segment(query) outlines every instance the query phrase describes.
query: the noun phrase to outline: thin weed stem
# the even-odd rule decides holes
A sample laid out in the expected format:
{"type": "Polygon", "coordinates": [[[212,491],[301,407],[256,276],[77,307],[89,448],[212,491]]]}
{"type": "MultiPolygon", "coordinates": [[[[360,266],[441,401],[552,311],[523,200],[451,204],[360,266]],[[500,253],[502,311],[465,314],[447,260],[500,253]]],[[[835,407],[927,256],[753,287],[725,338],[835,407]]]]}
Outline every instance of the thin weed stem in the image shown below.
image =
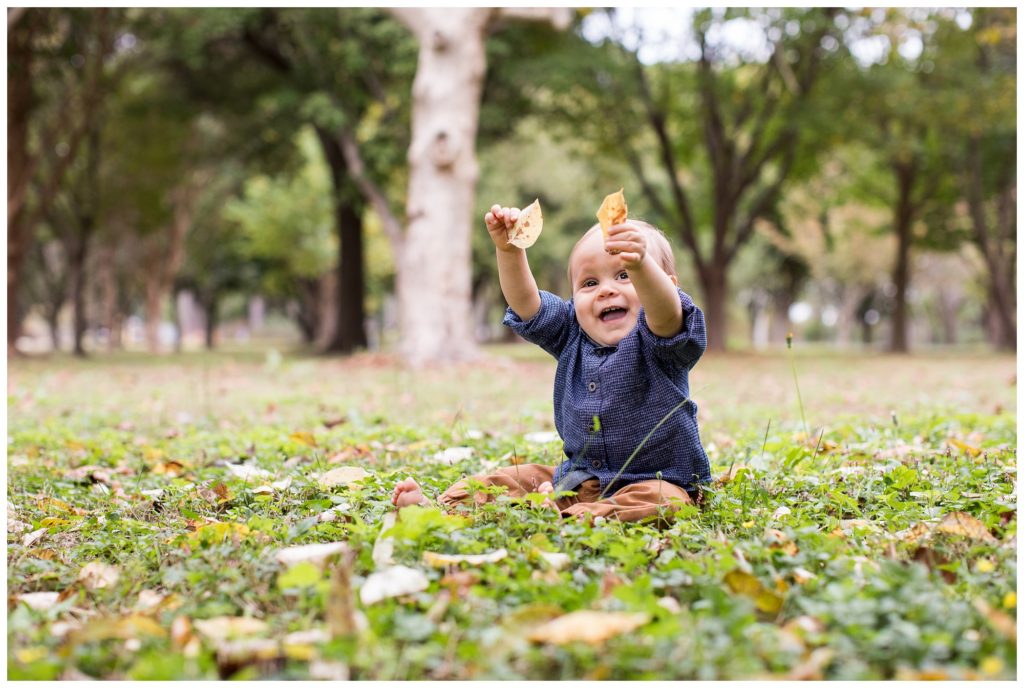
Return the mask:
{"type": "Polygon", "coordinates": [[[599,495],[598,500],[603,499],[609,487],[615,484],[615,483],[631,462],[654,433],[663,424],[678,410],[691,400],[689,398],[685,398],[665,415],[652,429],[630,455],[622,467],[599,495]]]}
{"type": "Polygon", "coordinates": [[[795,363],[795,357],[793,353],[793,334],[788,332],[787,339],[787,349],[789,352],[790,363],[797,395],[800,412],[805,436],[809,436],[809,433],[800,391],[795,363]]]}

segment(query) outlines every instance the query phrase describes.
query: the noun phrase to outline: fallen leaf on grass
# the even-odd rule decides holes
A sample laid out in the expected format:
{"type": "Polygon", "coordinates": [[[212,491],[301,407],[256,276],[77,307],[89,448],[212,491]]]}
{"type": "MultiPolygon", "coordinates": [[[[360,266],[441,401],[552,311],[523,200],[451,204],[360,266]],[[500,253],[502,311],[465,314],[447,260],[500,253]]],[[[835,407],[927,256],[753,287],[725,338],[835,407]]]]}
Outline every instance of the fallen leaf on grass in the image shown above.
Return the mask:
{"type": "Polygon", "coordinates": [[[184,648],[194,637],[192,625],[188,617],[183,615],[175,617],[172,622],[170,632],[170,638],[173,646],[178,649],[184,648]]]}
{"type": "Polygon", "coordinates": [[[275,555],[277,561],[288,566],[303,562],[309,562],[321,564],[330,556],[344,552],[348,546],[345,542],[334,542],[330,543],[319,543],[294,546],[279,550],[275,555]]]}
{"type": "Polygon", "coordinates": [[[35,610],[40,611],[45,611],[56,605],[59,601],[60,593],[56,592],[34,592],[22,594],[17,596],[18,601],[23,603],[35,610]]]}
{"type": "Polygon", "coordinates": [[[728,587],[735,593],[741,594],[753,600],[755,605],[760,611],[770,614],[775,614],[782,608],[783,598],[763,585],[757,577],[740,569],[735,569],[725,574],[725,581],[728,587]]]}
{"type": "Polygon", "coordinates": [[[800,680],[819,681],[824,678],[824,671],[831,662],[834,656],[834,650],[826,647],[821,647],[812,651],[805,661],[793,668],[785,678],[788,680],[800,680]]]}
{"type": "Polygon", "coordinates": [[[947,441],[948,444],[961,450],[972,457],[976,457],[980,455],[982,451],[980,448],[970,445],[957,438],[949,438],[947,441]]]}
{"type": "Polygon", "coordinates": [[[278,481],[273,482],[268,485],[263,485],[252,489],[253,494],[272,494],[283,491],[290,487],[293,481],[290,476],[278,481]]]}
{"type": "Polygon", "coordinates": [[[251,617],[235,617],[221,616],[200,620],[195,620],[193,624],[196,630],[206,638],[215,641],[238,637],[258,634],[266,631],[269,627],[265,621],[251,617]]]}
{"type": "Polygon", "coordinates": [[[65,501],[50,497],[43,497],[37,500],[37,507],[46,511],[55,511],[73,514],[81,516],[88,513],[86,510],[74,507],[65,501]]]}
{"type": "Polygon", "coordinates": [[[797,567],[792,570],[792,572],[794,579],[797,584],[802,585],[808,581],[816,577],[816,575],[801,567],[797,567]]]}
{"type": "Polygon", "coordinates": [[[357,466],[343,466],[328,471],[321,476],[318,481],[321,488],[328,488],[338,486],[343,486],[358,482],[372,475],[362,468],[357,466]]]}
{"type": "Polygon", "coordinates": [[[235,540],[239,540],[250,533],[248,526],[239,523],[221,522],[214,521],[197,526],[195,531],[189,534],[188,539],[189,544],[194,547],[206,542],[212,544],[217,544],[230,537],[235,540]]]}
{"type": "Polygon", "coordinates": [[[1002,611],[991,606],[985,599],[978,597],[973,600],[973,605],[992,628],[1008,639],[1015,643],[1017,639],[1017,628],[1016,619],[1002,611]]]}
{"type": "Polygon", "coordinates": [[[120,575],[119,570],[115,567],[99,562],[95,561],[87,564],[81,569],[78,576],[78,580],[82,582],[85,587],[90,590],[101,589],[114,586],[119,579],[120,575]]]}
{"type": "Polygon", "coordinates": [[[464,555],[455,555],[438,553],[426,551],[422,556],[424,563],[430,566],[437,568],[464,563],[477,566],[489,563],[495,563],[507,557],[509,552],[506,549],[503,548],[486,554],[464,555]]]}
{"type": "Polygon", "coordinates": [[[30,528],[29,524],[14,519],[8,518],[7,525],[7,530],[8,534],[16,534],[24,532],[30,528]]]}
{"type": "Polygon", "coordinates": [[[186,472],[186,465],[178,461],[167,461],[156,465],[151,469],[151,473],[159,475],[166,475],[169,477],[178,477],[182,475],[186,472]]]}
{"type": "Polygon", "coordinates": [[[743,470],[748,472],[752,469],[748,465],[742,464],[733,464],[728,471],[722,474],[715,479],[718,484],[725,484],[734,480],[743,470]]]}
{"type": "Polygon", "coordinates": [[[67,635],[65,652],[83,642],[90,642],[116,638],[126,640],[138,639],[143,636],[157,638],[163,638],[167,636],[167,632],[155,621],[149,617],[139,614],[132,614],[120,617],[92,619],[86,624],[67,635]]]}
{"type": "Polygon", "coordinates": [[[347,665],[335,661],[321,660],[317,660],[310,663],[309,668],[309,677],[314,680],[335,681],[348,681],[350,675],[347,665]]]}
{"type": "Polygon", "coordinates": [[[317,447],[316,439],[312,433],[305,431],[298,431],[290,434],[289,439],[294,442],[313,448],[317,447]]]}
{"type": "Polygon", "coordinates": [[[41,540],[43,536],[47,534],[48,528],[44,527],[26,534],[22,539],[22,545],[25,547],[29,547],[41,540]]]}
{"type": "Polygon", "coordinates": [[[371,605],[384,599],[419,592],[426,589],[429,585],[429,581],[421,571],[404,566],[398,565],[370,575],[365,582],[360,590],[360,599],[364,605],[371,605]]]}
{"type": "Polygon", "coordinates": [[[615,636],[629,632],[647,623],[651,619],[647,613],[613,612],[579,610],[565,615],[548,622],[537,628],[528,635],[529,640],[535,642],[562,645],[578,641],[593,644],[600,644],[615,636]]]}
{"type": "Polygon", "coordinates": [[[560,570],[570,563],[570,558],[568,554],[557,552],[549,552],[537,550],[537,554],[546,562],[549,567],[556,571],[560,570]]]}
{"type": "Polygon", "coordinates": [[[959,512],[953,512],[945,516],[936,528],[936,532],[965,537],[972,539],[993,543],[997,540],[980,521],[967,513],[959,512]]]}
{"type": "Polygon", "coordinates": [[[247,464],[225,464],[225,468],[236,477],[245,480],[254,480],[273,476],[269,471],[247,464]]]}
{"type": "Polygon", "coordinates": [[[450,465],[472,458],[475,450],[471,447],[452,447],[448,448],[434,454],[429,458],[434,462],[450,465]]]}

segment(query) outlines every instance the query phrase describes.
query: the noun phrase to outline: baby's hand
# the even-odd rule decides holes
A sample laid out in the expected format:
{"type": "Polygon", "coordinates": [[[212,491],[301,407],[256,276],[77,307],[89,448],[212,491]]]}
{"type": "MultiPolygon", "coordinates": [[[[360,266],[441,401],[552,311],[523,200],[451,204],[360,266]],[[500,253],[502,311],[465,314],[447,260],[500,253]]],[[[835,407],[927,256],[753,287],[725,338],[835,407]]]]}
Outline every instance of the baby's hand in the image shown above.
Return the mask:
{"type": "Polygon", "coordinates": [[[627,270],[639,268],[643,262],[646,255],[646,239],[644,231],[628,222],[611,226],[608,231],[608,237],[605,243],[605,250],[609,253],[619,255],[623,266],[627,270]]]}
{"type": "Polygon", "coordinates": [[[519,216],[520,209],[515,207],[509,208],[494,204],[489,212],[485,214],[484,219],[487,229],[498,250],[505,251],[519,251],[523,250],[513,245],[508,242],[508,231],[511,230],[519,216]]]}

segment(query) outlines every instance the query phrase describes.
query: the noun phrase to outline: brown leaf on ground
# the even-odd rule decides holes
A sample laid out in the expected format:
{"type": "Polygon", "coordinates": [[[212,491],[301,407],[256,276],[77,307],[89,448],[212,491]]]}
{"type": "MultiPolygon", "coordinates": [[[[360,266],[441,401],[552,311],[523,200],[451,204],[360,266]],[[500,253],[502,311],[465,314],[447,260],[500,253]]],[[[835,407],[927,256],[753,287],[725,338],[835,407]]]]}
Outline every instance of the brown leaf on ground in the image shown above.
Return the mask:
{"type": "Polygon", "coordinates": [[[976,540],[993,543],[997,540],[980,521],[969,514],[962,512],[953,512],[945,516],[935,529],[936,532],[965,537],[976,540]]]}
{"type": "Polygon", "coordinates": [[[746,464],[733,464],[730,469],[716,478],[715,482],[719,484],[725,484],[732,481],[739,475],[741,471],[749,471],[753,470],[746,464]]]}
{"type": "Polygon", "coordinates": [[[984,599],[979,597],[973,600],[973,605],[992,628],[1008,639],[1015,643],[1017,639],[1017,628],[1016,619],[998,609],[993,607],[984,599]]]}
{"type": "Polygon", "coordinates": [[[151,470],[152,474],[165,475],[169,477],[178,477],[184,474],[187,470],[185,464],[181,462],[173,460],[156,464],[151,470]]]}
{"type": "Polygon", "coordinates": [[[527,637],[534,642],[562,645],[574,642],[584,642],[592,644],[600,644],[617,635],[629,632],[647,623],[651,618],[645,613],[612,612],[581,610],[559,617],[537,628],[527,637]]]}
{"type": "Polygon", "coordinates": [[[819,681],[824,678],[824,671],[831,662],[834,656],[834,650],[825,647],[814,649],[807,658],[799,665],[793,668],[785,678],[788,680],[808,680],[819,681]]]}
{"type": "Polygon", "coordinates": [[[950,560],[935,550],[925,546],[921,546],[916,549],[913,555],[913,560],[924,564],[930,569],[939,573],[947,584],[951,584],[955,582],[957,577],[954,572],[940,567],[950,563],[950,560]]]}

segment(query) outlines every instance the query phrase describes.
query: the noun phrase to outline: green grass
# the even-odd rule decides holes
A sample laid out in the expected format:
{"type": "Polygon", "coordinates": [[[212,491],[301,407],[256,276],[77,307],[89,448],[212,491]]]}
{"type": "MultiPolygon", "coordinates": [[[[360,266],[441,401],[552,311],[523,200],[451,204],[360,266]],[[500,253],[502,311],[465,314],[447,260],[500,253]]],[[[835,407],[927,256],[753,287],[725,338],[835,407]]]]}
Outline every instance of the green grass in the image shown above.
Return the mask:
{"type": "Polygon", "coordinates": [[[372,555],[396,480],[414,474],[433,496],[458,478],[511,459],[554,464],[561,453],[558,443],[530,444],[523,434],[551,428],[552,363],[530,347],[499,347],[473,366],[413,372],[377,355],[341,360],[263,354],[97,357],[84,363],[65,358],[11,361],[8,388],[8,678],[303,678],[322,676],[325,667],[362,679],[715,679],[817,677],[833,679],[944,678],[1016,678],[1016,393],[1013,358],[981,355],[892,357],[795,352],[810,437],[804,435],[789,360],[784,354],[706,356],[690,380],[714,474],[733,470],[735,478],[709,488],[703,507],[687,509],[669,524],[575,523],[502,496],[461,518],[415,509],[393,529],[395,562],[421,570],[429,581],[425,590],[363,606],[358,593],[377,567],[372,555]],[[647,623],[600,645],[531,643],[528,634],[545,621],[576,609],[646,613],[647,623]],[[254,637],[280,641],[291,633],[324,628],[324,638],[273,642],[216,640],[195,631],[195,621],[221,616],[256,616],[268,625],[254,637]],[[332,558],[324,570],[307,564],[284,567],[273,555],[284,546],[344,540],[355,556],[349,568],[332,558]],[[345,598],[330,573],[350,569],[358,630],[330,635],[328,618],[345,598]],[[423,564],[422,552],[485,553],[504,548],[509,555],[497,563],[436,569],[423,564]],[[316,476],[341,465],[358,465],[372,474],[360,484],[320,489],[316,476]],[[78,579],[84,565],[96,561],[115,567],[120,577],[109,587],[91,588],[78,579]],[[18,599],[32,592],[60,592],[65,599],[38,611],[18,599]],[[473,447],[473,454],[449,466],[430,457],[450,447],[473,447]],[[225,467],[239,462],[266,470],[271,477],[243,480],[225,467]],[[989,536],[949,525],[953,513],[970,514],[989,536]],[[540,551],[565,552],[571,563],[559,571],[546,566],[540,551]],[[270,496],[253,489],[288,476],[291,486],[270,496]],[[99,466],[98,480],[72,472],[80,466],[99,466]],[[135,611],[154,592],[163,604],[135,611]],[[39,540],[24,546],[25,535],[40,530],[39,540]],[[337,507],[334,521],[316,518],[337,507]]]}

